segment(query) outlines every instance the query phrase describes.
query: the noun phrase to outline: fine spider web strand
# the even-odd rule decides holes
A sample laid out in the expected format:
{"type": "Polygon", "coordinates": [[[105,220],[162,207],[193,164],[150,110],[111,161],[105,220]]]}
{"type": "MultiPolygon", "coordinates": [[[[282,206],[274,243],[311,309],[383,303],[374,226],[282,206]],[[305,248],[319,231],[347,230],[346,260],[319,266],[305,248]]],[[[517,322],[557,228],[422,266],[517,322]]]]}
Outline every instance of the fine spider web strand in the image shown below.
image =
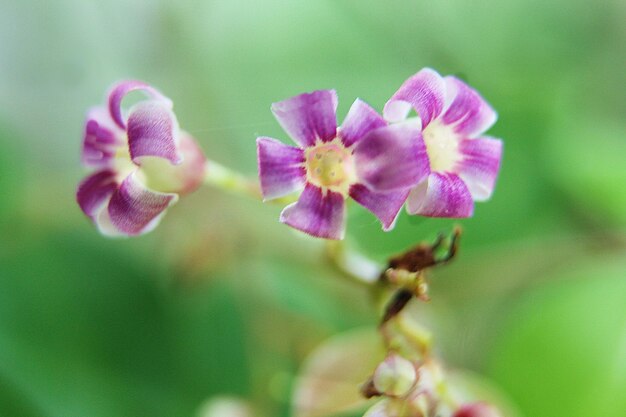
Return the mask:
{"type": "MultiPolygon", "coordinates": [[[[273,122],[256,122],[258,123],[253,123],[237,124],[218,126],[210,128],[194,129],[186,130],[192,134],[203,133],[220,131],[235,130],[246,128],[262,127],[276,124],[273,122]]],[[[254,133],[254,136],[257,136],[257,133],[254,133]]]]}

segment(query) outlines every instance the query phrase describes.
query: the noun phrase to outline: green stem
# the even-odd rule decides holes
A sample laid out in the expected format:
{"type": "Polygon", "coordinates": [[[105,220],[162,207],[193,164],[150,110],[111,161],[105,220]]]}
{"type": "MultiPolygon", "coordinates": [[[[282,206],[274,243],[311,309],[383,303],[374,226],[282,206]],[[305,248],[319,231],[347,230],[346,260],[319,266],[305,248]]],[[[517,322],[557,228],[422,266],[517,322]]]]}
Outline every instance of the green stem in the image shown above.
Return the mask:
{"type": "Polygon", "coordinates": [[[360,253],[350,248],[346,245],[345,240],[326,240],[326,253],[332,265],[344,275],[350,278],[354,281],[367,286],[371,286],[377,282],[382,266],[373,261],[360,253]]]}
{"type": "MultiPolygon", "coordinates": [[[[247,177],[229,168],[214,161],[207,161],[205,169],[204,183],[238,195],[243,195],[258,200],[263,201],[263,197],[258,180],[247,177]]],[[[270,201],[273,203],[284,205],[295,201],[294,196],[285,196],[287,197],[278,198],[270,201]]]]}

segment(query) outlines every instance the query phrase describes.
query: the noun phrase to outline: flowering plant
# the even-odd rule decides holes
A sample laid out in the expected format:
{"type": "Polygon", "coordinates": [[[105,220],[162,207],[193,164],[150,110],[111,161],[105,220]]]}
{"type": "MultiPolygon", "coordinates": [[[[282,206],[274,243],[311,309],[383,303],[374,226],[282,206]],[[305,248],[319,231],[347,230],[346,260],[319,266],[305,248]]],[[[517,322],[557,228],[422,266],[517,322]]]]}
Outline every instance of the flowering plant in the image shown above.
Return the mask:
{"type": "MultiPolygon", "coordinates": [[[[447,378],[444,365],[432,352],[431,336],[405,311],[413,299],[428,301],[428,270],[451,260],[457,252],[461,229],[455,229],[449,240],[442,236],[432,244],[422,244],[390,259],[385,269],[338,242],[346,236],[346,207],[349,197],[378,217],[385,232],[392,230],[404,204],[410,215],[459,218],[473,215],[475,202],[491,198],[499,171],[502,151],[501,140],[483,135],[496,121],[496,111],[474,90],[456,77],[443,77],[428,67],[408,79],[384,106],[382,115],[359,98],[355,100],[341,126],[337,126],[337,94],[333,89],[301,94],[273,104],[271,109],[276,119],[297,146],[291,146],[269,137],[257,137],[258,183],[207,159],[192,136],[179,128],[172,101],[152,86],[139,81],[122,81],[111,88],[106,104],[88,111],[82,147],[82,163],[94,171],[79,184],[76,196],[80,208],[105,236],[131,236],[147,233],[157,226],[167,209],[183,195],[191,193],[204,183],[264,200],[288,204],[279,216],[280,222],[308,235],[329,240],[328,259],[348,276],[369,287],[385,301],[378,329],[384,356],[361,385],[362,400],[377,398],[363,414],[368,417],[419,417],[440,416],[463,417],[494,417],[500,414],[493,406],[475,401],[447,378]],[[122,103],[132,91],[142,91],[147,97],[126,110],[122,103]]],[[[330,415],[338,410],[318,410],[319,401],[305,381],[297,386],[293,413],[299,417],[330,415]]]]}

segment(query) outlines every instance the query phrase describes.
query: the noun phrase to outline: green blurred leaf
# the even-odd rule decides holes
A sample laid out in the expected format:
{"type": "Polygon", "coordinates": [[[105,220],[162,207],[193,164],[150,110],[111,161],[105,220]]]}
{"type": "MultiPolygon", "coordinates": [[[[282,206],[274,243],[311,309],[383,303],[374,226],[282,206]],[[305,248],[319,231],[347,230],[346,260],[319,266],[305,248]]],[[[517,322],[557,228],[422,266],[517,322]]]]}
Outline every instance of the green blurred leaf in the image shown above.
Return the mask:
{"type": "Polygon", "coordinates": [[[576,204],[569,207],[575,214],[593,218],[600,222],[609,226],[613,223],[626,224],[626,139],[626,126],[615,122],[603,116],[591,118],[581,114],[575,121],[569,120],[555,127],[552,133],[551,140],[546,144],[548,165],[555,181],[576,204]]]}
{"type": "Polygon", "coordinates": [[[157,286],[161,272],[129,251],[117,249],[126,246],[93,234],[89,240],[71,232],[50,233],[39,229],[36,234],[26,226],[19,226],[19,237],[12,248],[13,256],[1,259],[0,268],[0,380],[7,389],[0,398],[0,415],[11,415],[11,409],[40,410],[47,416],[71,417],[94,416],[157,416],[190,415],[207,396],[225,391],[246,395],[247,391],[247,362],[241,317],[236,308],[232,289],[220,282],[192,294],[181,292],[162,293],[157,286]]]}
{"type": "Polygon", "coordinates": [[[580,266],[558,277],[558,281],[532,291],[525,296],[520,304],[509,313],[507,323],[493,356],[491,366],[491,374],[511,395],[528,416],[539,417],[567,416],[572,417],[600,416],[605,417],[621,417],[626,407],[626,344],[626,264],[623,259],[613,260],[607,259],[580,266]]]}

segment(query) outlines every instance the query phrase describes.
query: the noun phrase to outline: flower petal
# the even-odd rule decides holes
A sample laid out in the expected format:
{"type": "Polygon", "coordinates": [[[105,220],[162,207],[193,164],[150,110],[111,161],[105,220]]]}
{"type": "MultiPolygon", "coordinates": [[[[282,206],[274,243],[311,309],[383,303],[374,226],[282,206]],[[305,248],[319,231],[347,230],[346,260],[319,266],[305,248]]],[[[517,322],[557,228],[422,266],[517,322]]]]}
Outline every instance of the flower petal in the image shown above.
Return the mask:
{"type": "Polygon", "coordinates": [[[121,104],[124,97],[129,93],[136,90],[142,90],[151,98],[155,100],[161,101],[170,108],[172,107],[172,103],[170,99],[166,97],[156,89],[149,85],[141,81],[133,80],[127,80],[114,85],[109,94],[108,99],[108,106],[111,117],[121,129],[126,129],[126,125],[122,113],[121,104]]]}
{"type": "Polygon", "coordinates": [[[369,132],[374,129],[386,126],[385,120],[371,107],[366,103],[360,99],[356,99],[349,111],[342,125],[339,130],[339,135],[345,147],[349,147],[358,141],[369,132]]]}
{"type": "Polygon", "coordinates": [[[343,239],[345,232],[345,201],[341,194],[330,191],[324,192],[319,188],[308,183],[298,201],[286,207],[282,212],[280,217],[280,221],[290,226],[313,236],[328,239],[343,239]]]}
{"type": "Polygon", "coordinates": [[[444,114],[442,118],[443,123],[449,125],[455,124],[455,131],[464,137],[473,138],[481,134],[490,128],[494,124],[497,119],[497,115],[495,111],[476,91],[460,80],[452,76],[446,76],[445,80],[447,88],[454,98],[444,114]]]}
{"type": "Polygon", "coordinates": [[[446,85],[443,78],[435,71],[429,68],[424,68],[404,82],[398,90],[385,105],[383,113],[385,119],[391,122],[397,122],[405,119],[410,111],[411,107],[415,109],[422,122],[424,129],[433,120],[441,114],[447,103],[446,85]]]}
{"type": "Polygon", "coordinates": [[[502,141],[498,139],[487,137],[462,140],[459,144],[459,152],[462,158],[454,169],[463,180],[467,186],[475,201],[484,201],[490,198],[494,188],[500,167],[502,152],[502,141]]]}
{"type": "Polygon", "coordinates": [[[335,139],[337,132],[336,112],[338,101],[335,90],[321,90],[303,94],[273,104],[271,109],[278,122],[294,141],[302,147],[312,146],[318,138],[325,142],[335,139]]]}
{"type": "Polygon", "coordinates": [[[272,138],[265,137],[261,137],[257,139],[257,154],[260,184],[262,193],[265,200],[269,200],[287,195],[303,188],[306,180],[306,170],[303,164],[305,161],[304,151],[299,148],[286,145],[272,138]]]}
{"type": "Polygon", "coordinates": [[[172,194],[155,192],[145,187],[137,177],[137,173],[132,173],[123,181],[120,187],[111,197],[108,208],[111,223],[119,230],[128,235],[136,235],[148,232],[156,226],[167,208],[176,202],[178,198],[177,194],[172,194]]]}
{"type": "Polygon", "coordinates": [[[406,122],[388,126],[371,131],[361,140],[357,144],[354,150],[356,173],[359,180],[373,190],[381,192],[386,192],[410,187],[415,185],[424,179],[430,171],[426,149],[418,123],[406,122]]]}
{"type": "Polygon", "coordinates": [[[179,128],[177,120],[170,108],[165,103],[158,101],[143,101],[134,106],[131,110],[129,114],[127,131],[130,155],[133,162],[139,163],[139,158],[146,156],[154,156],[163,158],[168,160],[173,164],[178,164],[182,162],[182,157],[178,150],[179,134],[179,128]]]}
{"type": "Polygon", "coordinates": [[[113,121],[107,111],[104,107],[96,107],[89,111],[87,117],[82,147],[81,158],[82,163],[86,166],[102,167],[110,165],[117,151],[118,147],[123,146],[125,142],[122,137],[123,132],[113,121]]]}
{"type": "Polygon", "coordinates": [[[432,217],[460,218],[469,217],[473,214],[473,202],[472,197],[465,183],[456,174],[432,172],[427,179],[417,186],[412,189],[407,200],[407,211],[411,214],[418,214],[423,216],[432,217]]]}
{"type": "Polygon", "coordinates": [[[382,193],[373,191],[362,184],[353,184],[349,191],[349,195],[358,203],[373,213],[383,224],[383,230],[388,231],[393,229],[399,212],[406,200],[409,193],[409,189],[382,193]]]}
{"type": "Polygon", "coordinates": [[[106,204],[113,193],[117,190],[118,186],[116,179],[115,172],[107,169],[95,173],[87,177],[79,184],[76,195],[77,202],[84,213],[91,218],[95,219],[96,215],[100,208],[106,204]]]}

